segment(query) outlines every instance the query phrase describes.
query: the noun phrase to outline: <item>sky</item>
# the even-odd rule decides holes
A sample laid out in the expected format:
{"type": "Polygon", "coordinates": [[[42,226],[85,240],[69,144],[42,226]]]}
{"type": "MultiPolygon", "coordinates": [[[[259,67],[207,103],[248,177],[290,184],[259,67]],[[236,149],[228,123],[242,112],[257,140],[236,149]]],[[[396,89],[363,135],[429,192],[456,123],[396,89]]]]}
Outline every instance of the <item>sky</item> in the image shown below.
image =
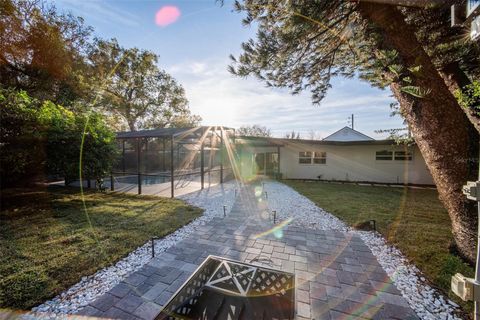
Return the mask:
{"type": "Polygon", "coordinates": [[[349,116],[354,113],[355,129],[377,139],[385,138],[385,134],[377,134],[375,130],[402,127],[402,119],[390,117],[390,103],[394,101],[389,90],[381,90],[357,79],[335,78],[327,95],[320,105],[312,105],[309,91],[293,96],[286,90],[266,87],[263,83],[252,77],[244,79],[234,76],[227,71],[230,53],[237,57],[241,52],[241,43],[255,37],[256,26],[244,26],[241,22],[243,14],[234,12],[231,0],[224,1],[223,7],[215,0],[163,1],[157,0],[51,0],[60,11],[67,11],[84,18],[86,24],[93,27],[95,36],[108,39],[116,38],[123,47],[136,47],[152,51],[159,55],[159,67],[170,73],[185,89],[191,112],[203,118],[202,125],[219,125],[238,128],[243,125],[257,124],[270,128],[274,136],[281,137],[293,130],[300,133],[302,138],[322,138],[349,124],[349,116]]]}

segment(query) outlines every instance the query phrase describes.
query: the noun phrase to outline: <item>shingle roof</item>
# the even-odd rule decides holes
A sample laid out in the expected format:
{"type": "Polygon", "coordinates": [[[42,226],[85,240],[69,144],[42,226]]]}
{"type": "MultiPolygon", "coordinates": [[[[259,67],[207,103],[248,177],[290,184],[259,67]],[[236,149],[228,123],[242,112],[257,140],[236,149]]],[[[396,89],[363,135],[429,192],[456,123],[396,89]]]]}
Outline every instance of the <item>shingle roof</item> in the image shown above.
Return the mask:
{"type": "Polygon", "coordinates": [[[371,140],[349,141],[338,141],[318,140],[296,139],[277,138],[269,137],[262,137],[240,136],[236,136],[236,142],[240,144],[248,144],[252,146],[282,146],[287,145],[294,142],[311,144],[314,145],[345,145],[343,146],[352,145],[385,145],[396,144],[395,140],[385,139],[387,140],[371,140]]]}
{"type": "Polygon", "coordinates": [[[118,132],[116,134],[117,139],[137,138],[158,137],[162,137],[181,136],[183,133],[186,136],[190,134],[198,134],[207,130],[220,130],[221,127],[224,130],[234,130],[229,127],[200,126],[200,127],[174,128],[171,127],[167,128],[160,128],[145,130],[134,131],[118,132]]]}

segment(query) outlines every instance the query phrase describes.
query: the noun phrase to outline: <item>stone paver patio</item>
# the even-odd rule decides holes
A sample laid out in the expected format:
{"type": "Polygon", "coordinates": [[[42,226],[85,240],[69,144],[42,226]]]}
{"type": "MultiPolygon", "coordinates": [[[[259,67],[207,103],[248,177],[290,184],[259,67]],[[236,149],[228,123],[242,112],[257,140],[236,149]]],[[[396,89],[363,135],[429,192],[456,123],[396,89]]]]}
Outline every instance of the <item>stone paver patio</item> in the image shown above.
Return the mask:
{"type": "Polygon", "coordinates": [[[125,319],[153,319],[167,301],[208,255],[222,256],[241,261],[270,267],[295,273],[296,293],[295,291],[297,319],[417,319],[417,317],[361,238],[349,233],[298,228],[286,224],[282,227],[275,227],[271,218],[264,210],[264,205],[255,198],[253,190],[247,186],[238,196],[234,207],[226,218],[216,218],[198,229],[187,238],[156,257],[138,271],[134,273],[107,293],[83,309],[78,314],[90,316],[125,319]]]}

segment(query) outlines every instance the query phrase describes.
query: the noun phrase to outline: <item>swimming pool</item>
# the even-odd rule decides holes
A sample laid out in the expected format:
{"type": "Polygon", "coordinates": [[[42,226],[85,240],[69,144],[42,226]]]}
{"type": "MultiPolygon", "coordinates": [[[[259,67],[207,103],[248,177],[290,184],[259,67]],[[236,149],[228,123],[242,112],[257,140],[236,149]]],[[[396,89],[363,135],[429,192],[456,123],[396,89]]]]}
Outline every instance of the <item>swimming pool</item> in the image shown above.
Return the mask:
{"type": "MultiPolygon", "coordinates": [[[[149,185],[165,183],[170,181],[170,177],[162,176],[141,176],[141,181],[142,185],[149,185]]],[[[117,183],[134,184],[138,184],[138,176],[134,175],[130,175],[128,176],[120,176],[114,177],[114,182],[117,183]]]]}

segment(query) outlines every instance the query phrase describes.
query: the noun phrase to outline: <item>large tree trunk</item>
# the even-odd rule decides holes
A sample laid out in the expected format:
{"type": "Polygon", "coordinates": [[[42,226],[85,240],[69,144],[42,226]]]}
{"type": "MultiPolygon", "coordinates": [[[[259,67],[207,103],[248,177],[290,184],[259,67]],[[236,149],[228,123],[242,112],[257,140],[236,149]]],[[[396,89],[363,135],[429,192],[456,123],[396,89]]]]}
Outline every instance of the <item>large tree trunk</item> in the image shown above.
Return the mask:
{"type": "Polygon", "coordinates": [[[478,135],[472,140],[470,135],[471,125],[455,98],[448,89],[440,75],[417,39],[413,31],[405,21],[403,15],[394,7],[388,5],[361,3],[357,6],[362,16],[369,21],[374,23],[383,35],[385,48],[392,48],[398,51],[399,56],[407,67],[421,66],[421,74],[415,78],[416,85],[424,89],[429,89],[430,93],[425,98],[415,98],[401,91],[401,86],[397,83],[392,84],[391,88],[400,105],[401,110],[412,131],[415,140],[424,158],[437,187],[440,199],[448,211],[452,224],[453,237],[460,254],[473,263],[475,258],[476,230],[477,223],[475,205],[473,201],[468,201],[462,193],[462,187],[468,179],[476,179],[469,163],[475,153],[475,146],[478,146],[478,135]]]}

